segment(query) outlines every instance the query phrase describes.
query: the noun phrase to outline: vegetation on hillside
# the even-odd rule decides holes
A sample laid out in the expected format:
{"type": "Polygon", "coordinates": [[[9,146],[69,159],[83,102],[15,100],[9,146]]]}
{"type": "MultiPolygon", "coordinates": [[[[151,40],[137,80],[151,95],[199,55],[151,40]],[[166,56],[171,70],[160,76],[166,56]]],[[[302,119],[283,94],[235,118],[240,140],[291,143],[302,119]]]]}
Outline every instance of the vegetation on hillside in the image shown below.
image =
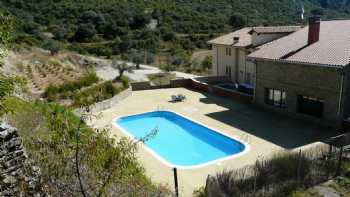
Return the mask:
{"type": "Polygon", "coordinates": [[[81,88],[90,86],[98,82],[99,80],[95,73],[91,72],[86,74],[79,79],[74,81],[70,81],[65,83],[61,85],[51,85],[47,87],[45,91],[45,95],[49,102],[50,101],[56,101],[59,99],[65,99],[73,95],[73,93],[79,91],[81,88]]]}
{"type": "MultiPolygon", "coordinates": [[[[39,101],[27,102],[12,96],[16,83],[15,79],[4,75],[0,73],[0,118],[6,116],[6,120],[13,126],[17,127],[27,153],[31,161],[40,167],[42,182],[43,184],[41,189],[51,196],[93,196],[97,197],[106,196],[165,196],[170,194],[167,189],[153,184],[145,175],[142,167],[138,162],[136,156],[137,144],[123,138],[116,140],[111,137],[108,129],[93,130],[83,123],[93,116],[85,113],[80,119],[65,108],[56,104],[51,104],[39,101]]],[[[67,86],[65,90],[69,90],[89,85],[97,80],[96,75],[90,75],[78,83],[72,83],[67,86]]],[[[23,185],[19,185],[19,193],[26,196],[26,187],[23,185]]],[[[0,29],[7,30],[0,22],[0,29]]],[[[3,48],[5,42],[0,41],[3,48]]],[[[0,14],[0,21],[4,18],[0,14]]]]}
{"type": "MultiPolygon", "coordinates": [[[[338,160],[338,155],[328,155],[328,150],[323,147],[316,147],[313,149],[302,152],[287,152],[276,154],[272,158],[264,160],[257,160],[255,165],[245,167],[237,170],[223,171],[214,176],[209,176],[206,182],[206,186],[195,192],[195,195],[199,197],[228,196],[245,196],[249,197],[262,196],[270,197],[285,196],[297,196],[298,191],[305,190],[332,178],[337,174],[338,160]]],[[[343,163],[342,167],[340,170],[340,175],[345,176],[344,180],[348,180],[349,176],[348,161],[343,163]]],[[[339,187],[347,185],[340,182],[339,187]]]]}
{"type": "Polygon", "coordinates": [[[88,106],[101,101],[111,98],[129,87],[129,80],[127,77],[123,76],[114,82],[110,81],[100,82],[98,78],[94,72],[89,72],[83,76],[79,79],[74,81],[69,81],[60,85],[51,85],[47,87],[44,94],[49,102],[55,102],[59,103],[64,100],[68,101],[70,103],[65,103],[65,106],[76,107],[88,106]]]}
{"type": "MultiPolygon", "coordinates": [[[[163,196],[168,193],[167,189],[153,185],[149,179],[144,175],[144,171],[138,162],[136,156],[136,144],[126,139],[122,139],[114,140],[109,134],[109,129],[102,129],[94,131],[85,125],[80,118],[76,117],[73,113],[60,106],[43,102],[27,102],[14,98],[9,98],[5,101],[5,105],[14,111],[7,116],[10,123],[17,128],[19,133],[22,138],[27,152],[29,156],[41,169],[44,186],[46,191],[53,196],[159,196],[163,196]]],[[[89,114],[82,118],[89,118],[89,114]]]]}
{"type": "Polygon", "coordinates": [[[62,0],[58,1],[52,0],[42,1],[2,0],[0,4],[0,8],[9,12],[17,17],[18,21],[15,37],[16,43],[26,43],[30,45],[37,45],[50,50],[53,55],[63,47],[83,53],[88,53],[110,57],[114,55],[119,55],[126,59],[137,62],[150,63],[157,60],[159,56],[168,63],[183,67],[189,67],[191,63],[189,58],[193,50],[207,47],[206,41],[218,34],[234,30],[243,26],[262,25],[275,25],[298,24],[307,22],[299,20],[303,4],[306,17],[312,14],[322,15],[325,19],[350,17],[350,4],[348,0],[227,0],[196,0],[192,1],[172,0],[134,0],[130,1],[122,0],[62,0]]]}
{"type": "MultiPolygon", "coordinates": [[[[6,48],[11,40],[11,36],[13,21],[11,17],[7,16],[0,12],[0,68],[2,65],[2,58],[4,57],[6,48]]],[[[0,116],[5,112],[8,110],[3,104],[4,100],[9,96],[11,95],[15,88],[15,79],[13,78],[7,77],[3,75],[0,70],[0,116]]]]}

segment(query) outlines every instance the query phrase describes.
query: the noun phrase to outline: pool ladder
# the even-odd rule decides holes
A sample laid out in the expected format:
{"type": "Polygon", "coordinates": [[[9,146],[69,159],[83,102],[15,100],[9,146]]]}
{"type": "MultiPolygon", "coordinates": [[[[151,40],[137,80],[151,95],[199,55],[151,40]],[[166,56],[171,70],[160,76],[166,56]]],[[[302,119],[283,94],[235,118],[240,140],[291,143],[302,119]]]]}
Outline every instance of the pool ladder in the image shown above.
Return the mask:
{"type": "Polygon", "coordinates": [[[251,139],[249,135],[247,134],[242,134],[239,139],[241,141],[249,145],[250,143],[251,145],[251,139]]]}
{"type": "Polygon", "coordinates": [[[157,106],[156,111],[164,111],[165,109],[165,107],[159,106],[157,106]]]}

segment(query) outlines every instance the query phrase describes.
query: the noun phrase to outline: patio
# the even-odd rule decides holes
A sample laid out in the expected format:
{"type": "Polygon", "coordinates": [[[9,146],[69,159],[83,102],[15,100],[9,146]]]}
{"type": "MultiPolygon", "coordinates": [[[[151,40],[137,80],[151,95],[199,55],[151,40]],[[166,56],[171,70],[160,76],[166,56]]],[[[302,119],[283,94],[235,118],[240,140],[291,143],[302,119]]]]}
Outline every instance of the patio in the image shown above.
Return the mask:
{"type": "MultiPolygon", "coordinates": [[[[332,131],[282,116],[263,111],[252,106],[243,104],[230,100],[203,93],[193,91],[183,88],[175,88],[171,89],[163,89],[140,91],[133,92],[131,96],[127,98],[112,108],[101,113],[101,118],[92,122],[93,127],[100,127],[111,126],[111,136],[118,138],[125,135],[111,125],[111,121],[116,117],[157,110],[171,110],[223,132],[249,144],[250,150],[245,154],[238,157],[200,168],[190,169],[178,169],[179,186],[180,196],[191,196],[193,191],[199,187],[204,185],[207,176],[226,169],[233,169],[242,167],[253,163],[258,159],[266,158],[279,151],[286,150],[297,150],[306,148],[320,144],[329,137],[337,134],[332,131]],[[186,101],[174,103],[169,102],[171,95],[177,95],[182,94],[186,96],[186,101]]],[[[173,173],[172,168],[163,164],[140,146],[138,156],[140,161],[146,169],[146,173],[156,182],[164,184],[168,184],[171,189],[173,188],[173,173]]]]}

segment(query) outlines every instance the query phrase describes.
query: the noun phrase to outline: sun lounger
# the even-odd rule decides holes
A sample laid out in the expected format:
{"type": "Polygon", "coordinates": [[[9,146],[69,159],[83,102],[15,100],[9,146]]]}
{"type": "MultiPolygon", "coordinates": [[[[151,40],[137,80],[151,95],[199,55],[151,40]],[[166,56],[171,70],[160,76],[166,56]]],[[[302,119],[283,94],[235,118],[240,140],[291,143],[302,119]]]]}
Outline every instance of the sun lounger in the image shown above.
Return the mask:
{"type": "Polygon", "coordinates": [[[180,94],[178,95],[172,95],[171,98],[171,102],[181,102],[185,100],[186,98],[184,95],[180,94]]]}
{"type": "Polygon", "coordinates": [[[179,101],[183,101],[186,100],[186,96],[181,94],[180,94],[176,97],[178,97],[179,101]]]}

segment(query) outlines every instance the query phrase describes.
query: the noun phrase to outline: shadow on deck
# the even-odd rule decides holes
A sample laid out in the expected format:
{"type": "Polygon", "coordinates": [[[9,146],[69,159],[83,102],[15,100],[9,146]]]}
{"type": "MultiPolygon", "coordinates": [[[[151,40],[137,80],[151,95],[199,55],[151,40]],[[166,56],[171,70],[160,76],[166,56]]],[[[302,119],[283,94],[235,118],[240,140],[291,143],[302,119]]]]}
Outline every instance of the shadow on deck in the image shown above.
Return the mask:
{"type": "Polygon", "coordinates": [[[316,142],[324,142],[331,137],[338,134],[336,131],[328,128],[322,127],[285,116],[260,109],[250,104],[244,104],[234,101],[214,96],[207,94],[203,94],[207,96],[199,101],[208,104],[215,104],[226,108],[226,110],[218,112],[206,114],[207,116],[253,135],[259,138],[263,139],[286,149],[293,149],[316,142]]]}

